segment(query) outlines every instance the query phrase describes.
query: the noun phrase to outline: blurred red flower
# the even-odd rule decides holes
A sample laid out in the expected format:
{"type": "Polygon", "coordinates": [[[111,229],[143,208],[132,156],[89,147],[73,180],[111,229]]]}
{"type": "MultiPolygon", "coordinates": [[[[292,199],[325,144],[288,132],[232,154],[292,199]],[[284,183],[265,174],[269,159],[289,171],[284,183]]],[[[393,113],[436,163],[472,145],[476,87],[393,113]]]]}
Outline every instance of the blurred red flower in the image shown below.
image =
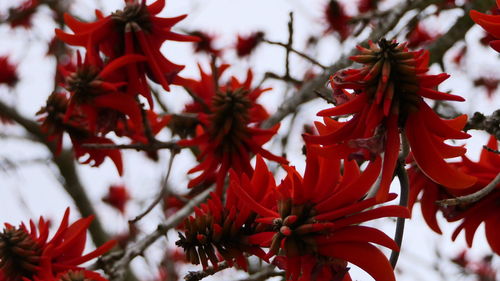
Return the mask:
{"type": "Polygon", "coordinates": [[[5,84],[10,87],[13,87],[18,81],[17,69],[16,65],[13,64],[9,62],[9,58],[6,56],[0,56],[0,85],[5,84]]]}
{"type": "Polygon", "coordinates": [[[103,201],[119,211],[120,211],[123,215],[125,211],[125,207],[130,198],[130,196],[125,186],[123,185],[113,185],[109,187],[108,192],[106,196],[102,198],[103,201]]]}
{"type": "Polygon", "coordinates": [[[237,42],[235,47],[238,56],[241,57],[249,56],[256,48],[262,41],[264,37],[264,33],[262,31],[258,31],[246,36],[237,35],[237,42]]]}
{"type": "Polygon", "coordinates": [[[327,28],[324,33],[331,33],[335,32],[339,34],[341,42],[343,41],[350,35],[351,31],[351,27],[349,26],[349,22],[352,17],[348,16],[343,5],[336,0],[330,0],[325,8],[324,13],[324,17],[327,24],[327,28]]]}

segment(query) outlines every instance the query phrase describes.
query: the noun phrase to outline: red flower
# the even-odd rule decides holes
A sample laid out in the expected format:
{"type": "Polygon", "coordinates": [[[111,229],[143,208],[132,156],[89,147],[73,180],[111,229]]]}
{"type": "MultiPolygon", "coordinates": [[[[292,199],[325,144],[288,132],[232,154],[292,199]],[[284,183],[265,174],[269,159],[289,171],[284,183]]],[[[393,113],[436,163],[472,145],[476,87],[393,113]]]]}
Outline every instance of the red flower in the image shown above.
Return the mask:
{"type": "MultiPolygon", "coordinates": [[[[486,230],[486,237],[493,251],[500,255],[500,215],[500,206],[498,203],[500,199],[500,185],[497,186],[495,190],[477,202],[466,205],[451,206],[439,208],[435,203],[438,200],[448,199],[473,193],[483,188],[493,180],[500,171],[500,155],[483,149],[479,162],[473,162],[466,157],[462,155],[462,161],[457,163],[452,164],[466,174],[477,177],[477,182],[469,188],[465,189],[455,189],[436,184],[428,179],[415,168],[410,169],[410,208],[420,192],[423,191],[420,202],[422,212],[427,223],[436,233],[441,233],[436,220],[436,215],[439,209],[448,221],[462,221],[453,234],[452,239],[455,240],[460,232],[464,231],[467,243],[471,247],[475,233],[479,225],[484,221],[486,230]]],[[[493,149],[497,149],[497,140],[492,136],[487,146],[493,149]]]]}
{"type": "MultiPolygon", "coordinates": [[[[248,236],[256,232],[256,224],[253,223],[253,213],[250,209],[238,210],[238,204],[243,204],[240,199],[233,194],[229,192],[224,205],[219,199],[220,195],[213,193],[210,200],[206,203],[195,209],[195,215],[186,219],[181,227],[185,234],[179,233],[180,238],[176,243],[176,245],[183,248],[187,260],[193,264],[197,265],[201,263],[204,269],[207,269],[209,260],[213,267],[217,268],[220,261],[225,260],[231,266],[235,263],[244,270],[248,270],[248,263],[244,254],[252,254],[266,260],[265,253],[259,246],[250,244],[247,240],[248,236]]],[[[259,200],[264,199],[265,193],[261,193],[254,199],[259,200]]],[[[257,162],[264,163],[260,157],[257,162]]],[[[265,171],[259,170],[255,172],[265,172],[265,171]]]]}
{"type": "Polygon", "coordinates": [[[5,84],[10,87],[13,87],[18,81],[18,77],[16,69],[16,66],[10,63],[9,60],[7,56],[1,56],[0,59],[0,84],[5,84]]]}
{"type": "MultiPolygon", "coordinates": [[[[224,180],[230,168],[240,173],[252,174],[250,159],[253,154],[259,154],[268,159],[282,163],[286,163],[286,159],[274,155],[261,147],[278,131],[279,125],[267,130],[259,128],[259,124],[268,118],[268,114],[264,108],[255,101],[264,92],[271,89],[251,88],[253,74],[249,70],[246,79],[243,83],[232,76],[230,83],[217,87],[214,76],[204,73],[200,67],[201,81],[190,80],[187,84],[187,88],[195,98],[195,102],[186,106],[186,112],[197,113],[201,124],[197,129],[196,137],[190,140],[181,140],[179,144],[185,146],[197,146],[201,150],[198,156],[199,164],[188,172],[192,173],[201,171],[200,175],[190,181],[189,188],[212,181],[215,177],[217,185],[217,192],[221,195],[224,180]]],[[[223,65],[217,71],[218,78],[228,66],[223,65]]]]}
{"type": "Polygon", "coordinates": [[[246,37],[238,35],[237,37],[236,50],[237,54],[240,58],[243,57],[250,55],[262,41],[264,37],[264,33],[260,31],[259,32],[255,32],[246,37]]]}
{"type": "Polygon", "coordinates": [[[325,9],[324,15],[326,22],[328,26],[325,33],[336,32],[339,34],[341,41],[343,41],[350,35],[351,31],[349,24],[351,17],[347,15],[344,8],[342,4],[335,0],[330,0],[328,4],[325,9]]]}
{"type": "MultiPolygon", "coordinates": [[[[453,241],[461,231],[464,231],[467,243],[471,247],[475,233],[479,225],[484,221],[486,238],[490,246],[495,253],[500,254],[500,205],[497,203],[500,202],[500,183],[493,191],[479,201],[467,206],[456,207],[445,211],[444,214],[448,221],[461,221],[461,223],[454,232],[452,237],[453,241]]],[[[473,193],[483,188],[493,180],[500,171],[500,155],[483,149],[478,163],[473,162],[466,157],[462,157],[463,161],[458,164],[464,172],[477,177],[478,179],[475,185],[468,189],[464,190],[455,190],[448,188],[448,191],[455,196],[460,196],[473,193]]],[[[492,136],[489,141],[487,146],[495,150],[498,149],[498,141],[492,136]]]]}
{"type": "MultiPolygon", "coordinates": [[[[395,280],[392,268],[384,254],[370,243],[374,243],[395,250],[399,249],[392,239],[377,229],[358,225],[360,223],[383,217],[408,217],[409,213],[406,208],[398,206],[387,206],[371,208],[377,204],[376,198],[362,199],[376,180],[381,166],[381,158],[371,163],[362,173],[355,161],[343,161],[343,174],[340,173],[342,164],[335,149],[326,149],[315,146],[308,146],[304,177],[300,176],[293,167],[285,167],[288,176],[277,187],[270,172],[255,172],[251,181],[247,180],[245,175],[239,176],[236,172],[231,173],[229,193],[235,192],[241,202],[238,206],[244,210],[248,209],[258,214],[256,222],[262,225],[256,228],[264,230],[248,237],[248,242],[270,248],[267,258],[279,254],[274,263],[286,270],[287,280],[350,280],[347,265],[347,261],[355,264],[370,274],[375,280],[386,281],[395,280]],[[258,198],[255,194],[265,194],[262,200],[258,198]]],[[[391,193],[389,201],[395,197],[391,193]]],[[[257,162],[257,166],[265,164],[257,162]]]]}
{"type": "Polygon", "coordinates": [[[120,175],[123,173],[123,166],[120,151],[115,149],[87,149],[82,146],[84,144],[113,144],[113,142],[107,138],[95,136],[92,132],[89,131],[87,126],[81,122],[82,118],[80,115],[74,116],[67,121],[65,117],[69,101],[65,94],[55,92],[47,98],[46,106],[41,108],[36,114],[42,116],[37,120],[41,123],[41,129],[47,136],[48,141],[55,141],[55,154],[61,153],[63,136],[64,132],[68,133],[72,142],[75,155],[77,159],[88,155],[87,160],[80,163],[85,164],[91,163],[94,166],[99,166],[107,156],[113,161],[120,175]]]}
{"type": "Polygon", "coordinates": [[[76,70],[72,71],[62,70],[63,74],[66,78],[64,86],[70,93],[70,97],[64,119],[66,123],[72,118],[78,117],[84,119],[79,121],[86,123],[89,132],[106,134],[116,128],[116,123],[117,119],[124,119],[126,115],[139,127],[142,123],[141,111],[135,97],[125,92],[123,88],[126,84],[125,77],[117,70],[133,63],[144,61],[145,57],[137,55],[127,55],[121,57],[102,67],[91,62],[88,56],[83,63],[78,55],[76,70]]]}
{"type": "MultiPolygon", "coordinates": [[[[5,229],[0,235],[0,277],[2,274],[5,281],[17,281],[29,279],[40,280],[54,280],[53,277],[61,273],[63,274],[70,270],[83,270],[79,265],[100,256],[110,250],[114,245],[116,241],[111,241],[107,242],[90,253],[83,255],[86,241],[86,232],[93,218],[92,216],[77,221],[68,226],[69,211],[69,207],[65,213],[57,232],[48,241],[49,231],[49,224],[41,217],[39,221],[38,228],[31,220],[29,229],[22,223],[19,227],[15,227],[9,224],[5,224],[5,229]]],[[[99,279],[93,279],[97,281],[102,281],[99,279]]]]}
{"type": "Polygon", "coordinates": [[[181,41],[198,41],[197,37],[178,34],[171,31],[174,25],[186,17],[186,15],[170,18],[161,18],[157,16],[163,9],[165,5],[165,0],[159,0],[147,6],[144,1],[126,1],[125,8],[105,17],[101,12],[97,11],[98,21],[91,23],[83,23],[66,14],[65,19],[66,24],[74,31],[73,35],[65,33],[61,30],[56,29],[56,35],[63,41],[71,45],[86,47],[89,57],[99,58],[99,51],[109,57],[112,61],[126,54],[140,54],[146,57],[146,63],[128,65],[127,70],[130,92],[134,94],[139,93],[147,98],[152,106],[152,100],[146,77],[162,85],[165,90],[169,91],[169,84],[181,82],[177,75],[183,68],[183,66],[172,63],[160,53],[160,48],[166,40],[181,41]]]}
{"type": "MultiPolygon", "coordinates": [[[[484,14],[474,10],[470,10],[470,16],[474,22],[480,25],[484,29],[492,36],[497,39],[500,39],[500,15],[492,15],[484,14]]],[[[498,52],[500,52],[500,40],[494,40],[489,42],[490,46],[498,52]]],[[[497,5],[500,9],[500,1],[497,0],[497,5]]]]}
{"type": "Polygon", "coordinates": [[[130,197],[127,190],[125,186],[121,185],[111,185],[108,190],[108,194],[104,197],[101,199],[105,202],[122,213],[124,215],[126,203],[129,201],[130,197]]]}
{"type": "Polygon", "coordinates": [[[10,25],[13,28],[21,26],[26,28],[30,28],[32,26],[31,19],[37,9],[39,5],[39,0],[26,0],[17,7],[9,9],[9,15],[7,21],[10,25]]]}
{"type": "Polygon", "coordinates": [[[320,111],[319,116],[330,116],[353,115],[353,118],[345,122],[339,122],[325,117],[325,124],[317,124],[320,136],[304,136],[308,142],[326,145],[339,144],[344,147],[343,151],[352,157],[361,156],[366,159],[377,157],[383,152],[384,156],[381,183],[377,198],[382,199],[386,197],[392,180],[400,148],[400,129],[408,140],[414,159],[424,173],[436,182],[454,188],[465,188],[474,184],[475,178],[458,171],[446,163],[443,159],[463,155],[466,150],[462,147],[454,147],[444,143],[446,139],[464,139],[470,136],[460,130],[465,124],[467,117],[463,115],[451,120],[442,120],[424,101],[423,97],[438,100],[464,101],[461,97],[440,92],[434,89],[450,75],[445,74],[427,75],[429,55],[426,51],[409,52],[404,45],[382,39],[377,46],[370,41],[370,50],[359,46],[361,54],[350,58],[355,61],[366,65],[362,68],[342,70],[334,75],[331,82],[334,91],[341,91],[350,100],[331,109],[320,111]],[[355,90],[351,95],[345,89],[355,90]]]}
{"type": "Polygon", "coordinates": [[[427,30],[425,28],[421,23],[418,23],[414,28],[412,31],[407,34],[407,40],[408,42],[407,47],[413,49],[419,47],[421,47],[430,43],[436,39],[438,35],[436,34],[432,34],[427,30]]]}
{"type": "Polygon", "coordinates": [[[222,50],[213,48],[213,41],[215,36],[209,34],[201,31],[194,31],[189,34],[192,36],[198,37],[199,41],[194,43],[194,51],[197,53],[206,52],[204,53],[210,54],[216,56],[220,56],[222,50]]]}

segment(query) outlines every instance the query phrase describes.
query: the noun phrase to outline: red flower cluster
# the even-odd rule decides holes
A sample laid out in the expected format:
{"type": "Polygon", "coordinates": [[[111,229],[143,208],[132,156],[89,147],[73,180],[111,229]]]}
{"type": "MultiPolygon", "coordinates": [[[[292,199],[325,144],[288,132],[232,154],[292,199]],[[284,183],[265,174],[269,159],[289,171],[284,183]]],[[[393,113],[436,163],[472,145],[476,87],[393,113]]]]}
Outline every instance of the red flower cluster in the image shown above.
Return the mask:
{"type": "MultiPolygon", "coordinates": [[[[134,143],[149,143],[152,136],[145,136],[144,122],[149,124],[153,138],[168,122],[168,118],[159,117],[151,110],[147,110],[139,103],[138,94],[143,96],[149,101],[149,107],[153,109],[153,101],[147,78],[159,83],[168,91],[170,84],[185,81],[176,75],[184,67],[172,63],[161,54],[160,48],[166,40],[185,41],[197,41],[196,37],[172,33],[171,28],[186,16],[171,18],[161,18],[156,16],[165,6],[165,0],[159,0],[149,6],[143,1],[126,1],[125,8],[105,17],[97,10],[98,21],[91,23],[80,22],[68,15],[64,15],[66,23],[75,34],[68,34],[56,29],[57,37],[68,44],[87,48],[84,62],[78,53],[77,66],[70,64],[59,69],[64,81],[62,85],[69,93],[69,100],[62,94],[53,94],[39,113],[43,115],[39,120],[43,122],[42,127],[51,139],[57,139],[57,151],[61,148],[62,135],[64,131],[70,135],[77,158],[89,155],[83,162],[98,166],[108,157],[113,160],[119,173],[122,174],[122,162],[119,150],[113,149],[90,148],[87,146],[97,144],[114,145],[112,141],[105,136],[112,131],[117,135],[130,138],[134,143]]],[[[153,159],[158,158],[153,150],[148,155],[153,159]]]]}
{"type": "Polygon", "coordinates": [[[227,84],[218,85],[220,77],[229,66],[225,64],[216,70],[217,74],[207,74],[200,68],[201,77],[199,81],[191,80],[186,83],[188,90],[195,99],[193,103],[187,105],[185,111],[189,113],[197,113],[200,124],[196,130],[196,137],[190,140],[181,140],[179,144],[185,146],[195,146],[199,148],[200,152],[197,157],[201,163],[189,171],[189,173],[200,172],[201,174],[189,182],[190,188],[215,181],[217,185],[217,193],[221,195],[225,178],[230,168],[240,174],[244,173],[250,176],[253,171],[250,164],[251,154],[259,154],[268,159],[282,163],[288,162],[283,158],[274,155],[261,147],[278,131],[279,124],[268,130],[258,128],[260,123],[267,119],[269,115],[265,109],[255,101],[259,96],[270,89],[251,88],[253,76],[252,71],[248,72],[246,80],[241,82],[233,76],[227,84]]]}
{"type": "Polygon", "coordinates": [[[408,140],[414,159],[424,173],[434,181],[452,188],[465,188],[474,184],[475,178],[460,172],[446,163],[444,159],[463,155],[466,150],[462,147],[454,147],[443,142],[448,139],[464,139],[470,136],[460,130],[465,124],[467,117],[463,115],[451,120],[443,120],[428,106],[424,99],[464,101],[461,97],[437,91],[436,87],[450,76],[446,74],[432,75],[426,74],[429,58],[429,53],[424,51],[412,52],[408,51],[405,45],[383,39],[377,44],[370,42],[369,50],[358,45],[361,54],[351,57],[352,60],[366,65],[359,69],[350,69],[339,71],[332,77],[331,84],[335,95],[343,96],[348,101],[333,108],[318,112],[319,116],[334,116],[353,115],[352,119],[342,122],[325,117],[325,124],[317,124],[320,136],[304,135],[307,142],[327,145],[341,145],[346,156],[367,159],[378,158],[383,153],[383,168],[380,189],[376,197],[382,199],[386,198],[396,165],[400,147],[400,131],[408,140]],[[346,89],[354,90],[350,94],[346,89]]]}
{"type": "MultiPolygon", "coordinates": [[[[394,241],[382,232],[373,228],[357,224],[382,217],[409,217],[408,208],[397,206],[388,206],[373,208],[378,203],[375,198],[364,199],[365,194],[376,180],[381,166],[381,159],[376,160],[367,167],[364,172],[360,171],[355,161],[341,161],[335,149],[323,149],[317,146],[307,146],[306,174],[302,178],[293,167],[286,167],[287,177],[278,185],[261,157],[257,157],[256,167],[252,177],[232,170],[225,204],[214,194],[207,204],[203,204],[200,209],[195,210],[196,217],[191,217],[184,222],[185,235],[181,234],[177,245],[183,247],[188,258],[194,264],[202,263],[206,268],[209,259],[215,267],[220,260],[214,251],[214,247],[220,255],[231,264],[235,262],[244,269],[248,266],[243,254],[253,254],[266,261],[276,255],[273,263],[287,272],[287,280],[315,280],[319,281],[336,280],[350,280],[347,263],[351,262],[365,270],[377,280],[395,280],[391,266],[382,252],[370,243],[374,243],[395,250],[399,250],[394,241]],[[265,256],[260,247],[270,248],[265,256]],[[343,174],[339,171],[343,163],[343,174]]],[[[392,193],[387,200],[396,198],[392,193]]]]}
{"type": "MultiPolygon", "coordinates": [[[[473,239],[476,231],[480,224],[484,221],[486,232],[486,237],[493,251],[500,255],[500,206],[498,203],[500,200],[500,184],[493,191],[479,201],[467,205],[451,206],[440,209],[435,203],[435,201],[471,194],[483,188],[493,180],[500,172],[500,155],[484,149],[481,154],[479,162],[473,162],[463,155],[462,161],[454,164],[456,168],[467,174],[477,177],[477,182],[469,188],[465,189],[455,189],[440,185],[433,182],[428,179],[414,167],[410,171],[410,208],[416,200],[418,195],[422,193],[420,202],[422,212],[427,223],[436,233],[441,233],[436,217],[437,212],[441,210],[446,219],[451,222],[456,221],[461,221],[461,223],[456,229],[452,237],[454,241],[460,232],[464,231],[468,245],[472,246],[473,239]]],[[[487,146],[495,150],[498,148],[498,141],[492,136],[489,141],[487,146]]]]}
{"type": "Polygon", "coordinates": [[[178,34],[171,31],[174,25],[186,17],[186,15],[179,16],[174,18],[161,18],[156,16],[163,10],[166,0],[159,0],[150,5],[146,5],[144,1],[126,1],[125,8],[105,17],[101,12],[97,11],[98,20],[93,23],[86,23],[80,22],[68,15],[65,15],[66,24],[76,33],[72,35],[57,29],[56,34],[61,40],[71,45],[86,47],[91,60],[97,60],[100,51],[112,60],[128,54],[137,54],[145,56],[145,62],[131,65],[127,68],[126,74],[130,83],[129,92],[135,95],[139,93],[147,98],[152,106],[151,96],[147,84],[146,77],[162,85],[165,90],[169,91],[169,85],[181,81],[176,74],[184,68],[167,60],[160,51],[160,47],[166,40],[181,41],[198,41],[197,37],[178,34]]]}
{"type": "Polygon", "coordinates": [[[0,281],[13,281],[30,280],[41,281],[76,280],[63,278],[70,275],[82,276],[97,281],[106,281],[99,274],[86,270],[79,265],[102,255],[111,249],[116,241],[109,241],[88,254],[83,254],[85,246],[87,230],[94,217],[81,219],[68,225],[69,211],[68,207],[57,231],[49,241],[49,223],[41,217],[37,227],[34,222],[30,221],[29,228],[22,223],[18,228],[6,223],[5,228],[0,235],[0,281]]]}
{"type": "MultiPolygon", "coordinates": [[[[484,14],[474,10],[470,10],[470,16],[474,22],[475,22],[485,29],[493,38],[500,39],[500,15],[496,14],[492,15],[484,14]]],[[[498,52],[500,52],[500,40],[493,40],[489,42],[490,46],[498,52]]],[[[497,5],[500,9],[500,1],[497,0],[497,5]]]]}

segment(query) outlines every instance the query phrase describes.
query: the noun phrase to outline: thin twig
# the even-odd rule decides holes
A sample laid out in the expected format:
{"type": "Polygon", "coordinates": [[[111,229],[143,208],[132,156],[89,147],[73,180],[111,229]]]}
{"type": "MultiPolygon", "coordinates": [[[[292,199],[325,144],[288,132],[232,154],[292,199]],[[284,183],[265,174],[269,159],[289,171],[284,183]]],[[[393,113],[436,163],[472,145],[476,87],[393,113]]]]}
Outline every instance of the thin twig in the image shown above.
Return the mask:
{"type": "Polygon", "coordinates": [[[150,143],[155,143],[156,141],[156,139],[152,131],[151,125],[148,118],[146,110],[144,109],[144,105],[141,103],[140,102],[138,98],[136,98],[137,102],[140,106],[141,108],[141,112],[144,129],[144,134],[150,143]]]}
{"type": "Polygon", "coordinates": [[[184,278],[184,280],[189,281],[198,281],[203,279],[214,274],[230,267],[230,265],[225,261],[221,261],[223,262],[218,263],[217,267],[209,267],[203,270],[199,271],[189,271],[189,272],[184,278]]]}
{"type": "Polygon", "coordinates": [[[500,183],[500,173],[498,173],[496,177],[486,186],[480,190],[474,193],[467,195],[449,199],[437,201],[436,203],[441,206],[444,207],[460,205],[465,205],[477,202],[478,201],[493,191],[500,183]]]}
{"type": "Polygon", "coordinates": [[[286,44],[285,67],[285,77],[290,77],[290,56],[291,50],[293,47],[293,32],[294,34],[293,23],[294,21],[293,12],[290,12],[289,14],[288,31],[289,35],[288,39],[288,43],[286,44]]]}
{"type": "MultiPolygon", "coordinates": [[[[401,189],[400,200],[399,205],[404,207],[408,207],[409,191],[409,180],[407,172],[404,166],[404,162],[398,161],[396,169],[396,173],[399,180],[401,189]]],[[[399,247],[399,251],[392,251],[390,258],[391,267],[395,268],[400,254],[403,237],[406,218],[401,218],[397,218],[396,228],[394,240],[399,247]]]]}
{"type": "MultiPolygon", "coordinates": [[[[297,50],[293,48],[289,48],[289,51],[305,59],[313,64],[322,68],[323,69],[327,69],[327,66],[324,65],[319,62],[313,58],[304,53],[297,50]]],[[[281,43],[282,42],[277,42],[265,39],[262,41],[272,45],[276,45],[281,46],[287,48],[287,44],[281,43]]]]}
{"type": "Polygon", "coordinates": [[[165,104],[161,99],[159,92],[151,88],[150,90],[153,96],[162,110],[163,112],[161,113],[165,114],[169,112],[168,108],[165,104]]]}
{"type": "Polygon", "coordinates": [[[483,149],[487,150],[488,151],[496,154],[500,154],[500,150],[496,150],[489,147],[485,145],[483,145],[483,149]]]}
{"type": "Polygon", "coordinates": [[[239,281],[262,281],[266,280],[271,277],[280,276],[284,276],[284,272],[275,271],[275,267],[273,266],[267,266],[261,270],[251,275],[244,279],[240,279],[239,281]]]}
{"type": "Polygon", "coordinates": [[[161,149],[181,150],[179,149],[183,148],[177,144],[177,141],[161,142],[163,141],[154,141],[153,143],[143,144],[145,143],[123,144],[97,144],[99,143],[93,144],[94,143],[88,144],[82,144],[82,147],[92,149],[132,149],[146,151],[155,151],[161,149]]]}
{"type": "Polygon", "coordinates": [[[103,269],[107,273],[111,280],[121,280],[129,263],[136,257],[142,254],[146,249],[163,236],[171,229],[175,227],[183,220],[191,214],[194,208],[206,200],[213,188],[209,188],[193,198],[181,209],[171,216],[167,218],[163,224],[159,224],[156,230],[134,243],[130,243],[127,248],[123,251],[118,252],[102,257],[99,263],[99,267],[103,269]]]}
{"type": "Polygon", "coordinates": [[[94,214],[95,218],[89,228],[92,239],[96,245],[100,245],[109,240],[109,236],[104,230],[95,210],[81,182],[75,166],[75,160],[72,151],[67,150],[63,150],[60,154],[56,155],[56,146],[53,142],[49,142],[46,135],[41,130],[39,124],[32,120],[26,118],[20,114],[13,108],[0,101],[0,111],[5,116],[14,121],[21,126],[39,142],[45,146],[52,154],[54,163],[59,171],[61,178],[59,179],[63,187],[73,200],[83,218],[94,214]]]}
{"type": "Polygon", "coordinates": [[[132,224],[137,222],[140,220],[150,212],[151,212],[158,203],[167,195],[168,191],[167,185],[168,181],[172,168],[174,159],[178,152],[178,151],[173,150],[171,154],[166,175],[163,180],[161,184],[161,189],[159,193],[156,197],[154,201],[140,214],[135,217],[134,219],[130,220],[129,219],[129,224],[132,223],[132,224]]]}
{"type": "MultiPolygon", "coordinates": [[[[344,55],[334,64],[325,69],[323,72],[308,82],[304,83],[302,87],[281,105],[275,113],[262,124],[262,128],[270,128],[279,122],[289,114],[297,109],[300,105],[317,97],[314,91],[324,87],[330,76],[337,71],[344,68],[348,67],[353,64],[349,59],[349,57],[357,54],[358,50],[354,47],[348,54],[344,55]]],[[[396,26],[404,14],[413,9],[422,10],[431,5],[440,3],[443,0],[424,0],[422,1],[406,1],[400,4],[392,10],[387,16],[385,20],[380,23],[378,27],[374,28],[367,40],[377,41],[384,36],[396,26]]],[[[457,41],[461,39],[450,33],[439,38],[429,49],[431,54],[436,51],[445,51],[451,47],[448,43],[457,41]],[[441,45],[446,46],[443,49],[441,45]]],[[[438,62],[435,57],[431,57],[430,63],[438,62]]],[[[480,12],[485,10],[478,9],[480,12]]],[[[477,3],[482,1],[473,1],[477,3]]]]}

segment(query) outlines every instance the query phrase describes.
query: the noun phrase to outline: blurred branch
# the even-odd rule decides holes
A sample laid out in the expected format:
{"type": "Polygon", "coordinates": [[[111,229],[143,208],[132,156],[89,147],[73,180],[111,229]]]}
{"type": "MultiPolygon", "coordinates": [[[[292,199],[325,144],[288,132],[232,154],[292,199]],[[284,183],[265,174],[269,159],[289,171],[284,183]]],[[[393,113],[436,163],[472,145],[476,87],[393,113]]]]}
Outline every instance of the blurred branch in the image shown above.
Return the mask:
{"type": "Polygon", "coordinates": [[[167,194],[169,190],[168,187],[168,181],[172,168],[174,159],[178,152],[177,150],[173,150],[171,153],[166,175],[161,184],[160,191],[153,202],[147,207],[145,211],[144,211],[133,219],[128,221],[130,222],[128,223],[135,223],[142,219],[145,216],[152,210],[153,210],[155,206],[159,204],[161,201],[167,194]]]}
{"type": "Polygon", "coordinates": [[[184,207],[171,216],[167,218],[163,224],[159,224],[156,230],[135,243],[129,245],[125,250],[116,252],[103,257],[99,261],[99,267],[103,269],[109,276],[111,280],[121,281],[124,274],[129,263],[136,257],[143,254],[144,251],[156,241],[167,233],[169,229],[176,227],[179,223],[191,214],[194,208],[206,200],[212,190],[210,187],[190,200],[184,207]]]}
{"type": "Polygon", "coordinates": [[[313,64],[318,66],[324,69],[326,69],[328,68],[313,58],[309,56],[308,55],[288,46],[289,45],[280,42],[270,41],[272,40],[263,39],[263,42],[265,42],[272,45],[276,45],[281,46],[285,48],[291,52],[305,59],[313,64]]]}
{"type": "Polygon", "coordinates": [[[482,130],[496,137],[497,140],[500,140],[500,109],[494,111],[490,116],[486,116],[479,112],[475,112],[473,116],[469,119],[467,124],[465,125],[464,132],[472,129],[477,130],[482,130]]]}
{"type": "Polygon", "coordinates": [[[266,280],[271,277],[280,276],[284,276],[284,272],[274,271],[275,267],[273,266],[268,266],[244,279],[240,279],[239,281],[262,281],[266,280]]]}
{"type": "MultiPolygon", "coordinates": [[[[55,155],[56,148],[54,143],[47,141],[45,134],[41,130],[38,124],[34,121],[26,118],[21,115],[13,108],[0,101],[0,111],[3,115],[16,122],[32,135],[40,143],[46,146],[51,153],[53,157],[52,159],[56,165],[61,175],[61,182],[66,191],[70,195],[78,209],[82,217],[87,217],[91,215],[97,215],[92,204],[89,199],[81,182],[77,173],[72,152],[68,150],[63,150],[59,155],[55,155]]],[[[97,216],[96,216],[89,229],[93,240],[96,245],[101,245],[110,239],[104,230],[97,216]]]]}
{"type": "Polygon", "coordinates": [[[201,280],[206,277],[210,276],[216,273],[225,269],[229,268],[231,266],[225,261],[218,263],[217,267],[209,267],[203,270],[199,271],[189,271],[189,272],[184,278],[184,280],[189,281],[197,281],[201,280]]]}
{"type": "Polygon", "coordinates": [[[430,54],[430,64],[437,62],[443,65],[442,60],[446,51],[452,47],[456,42],[462,40],[467,32],[474,24],[469,15],[469,11],[473,9],[482,12],[489,10],[495,4],[495,0],[476,0],[470,3],[469,3],[464,6],[464,15],[458,19],[452,27],[448,31],[448,32],[441,36],[440,39],[435,42],[429,46],[430,54]]]}
{"type": "Polygon", "coordinates": [[[146,151],[155,151],[160,149],[164,149],[179,150],[182,148],[177,143],[177,141],[173,141],[165,142],[155,140],[154,142],[145,144],[144,143],[124,144],[82,144],[82,147],[92,149],[132,149],[146,151]]]}
{"type": "MultiPolygon", "coordinates": [[[[315,91],[324,87],[330,76],[339,70],[350,66],[352,63],[349,58],[357,53],[357,49],[353,48],[348,54],[344,55],[334,64],[330,66],[322,73],[303,85],[297,92],[284,102],[272,116],[262,124],[262,128],[269,128],[279,122],[289,114],[297,109],[300,105],[309,101],[317,97],[315,91]]],[[[391,10],[384,20],[380,22],[378,26],[373,29],[371,34],[367,40],[377,41],[382,38],[397,25],[401,18],[409,11],[415,9],[421,11],[431,5],[441,3],[443,0],[424,0],[422,1],[405,1],[391,10]]],[[[464,30],[454,31],[455,26],[446,34],[440,37],[429,49],[431,54],[437,52],[443,54],[456,42],[463,38],[468,29],[467,25],[463,25],[464,30]]],[[[483,6],[487,6],[488,3],[493,2],[493,0],[475,0],[470,8],[484,11],[483,6]],[[487,2],[485,4],[478,2],[487,2]]],[[[439,61],[435,56],[431,56],[430,64],[439,61]]]]}
{"type": "Polygon", "coordinates": [[[480,190],[474,193],[467,195],[449,199],[437,201],[436,203],[439,205],[444,207],[460,205],[465,205],[477,202],[478,201],[493,191],[500,183],[500,173],[498,173],[496,177],[486,186],[480,190]]]}

